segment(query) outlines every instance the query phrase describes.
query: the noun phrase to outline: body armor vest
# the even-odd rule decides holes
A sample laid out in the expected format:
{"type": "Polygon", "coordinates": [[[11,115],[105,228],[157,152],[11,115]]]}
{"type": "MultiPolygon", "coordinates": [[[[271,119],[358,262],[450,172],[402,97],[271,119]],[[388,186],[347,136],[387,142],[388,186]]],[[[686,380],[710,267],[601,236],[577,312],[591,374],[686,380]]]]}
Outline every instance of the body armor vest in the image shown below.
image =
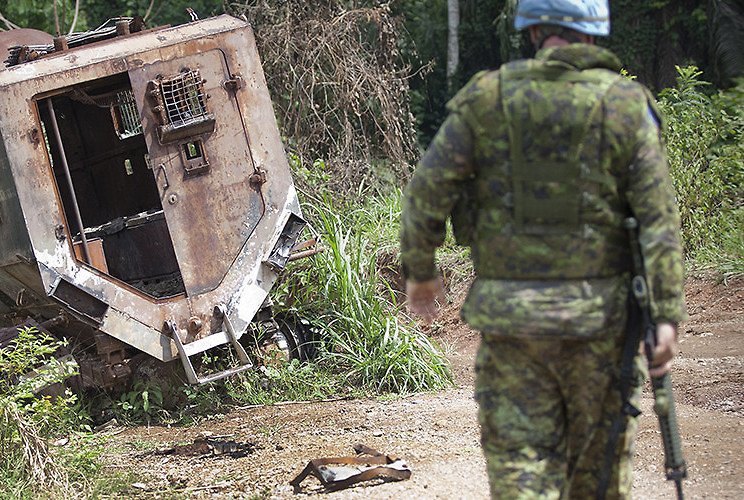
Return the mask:
{"type": "Polygon", "coordinates": [[[499,108],[476,101],[468,103],[467,119],[475,131],[476,172],[469,195],[474,200],[470,212],[474,214],[471,248],[477,273],[482,279],[575,279],[609,277],[618,273],[627,257],[627,244],[621,223],[628,213],[622,194],[625,170],[619,168],[603,140],[604,107],[606,95],[622,77],[613,71],[597,68],[580,71],[562,62],[530,60],[506,64],[498,72],[487,75],[485,85],[497,86],[499,108]]]}

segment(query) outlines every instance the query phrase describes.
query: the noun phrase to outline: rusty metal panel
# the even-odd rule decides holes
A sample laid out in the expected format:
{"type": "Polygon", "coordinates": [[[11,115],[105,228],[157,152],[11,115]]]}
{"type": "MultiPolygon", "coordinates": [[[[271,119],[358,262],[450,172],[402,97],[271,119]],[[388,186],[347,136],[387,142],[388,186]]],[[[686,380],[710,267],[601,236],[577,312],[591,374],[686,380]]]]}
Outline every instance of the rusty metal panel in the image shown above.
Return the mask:
{"type": "Polygon", "coordinates": [[[109,306],[104,302],[64,279],[59,279],[51,293],[52,296],[77,314],[81,315],[97,324],[101,323],[109,306]]]}
{"type": "MultiPolygon", "coordinates": [[[[249,24],[226,15],[177,27],[136,34],[62,52],[0,71],[0,131],[5,149],[0,164],[19,188],[17,202],[34,251],[28,262],[38,261],[37,290],[51,295],[60,276],[73,286],[106,306],[90,307],[89,314],[100,319],[100,330],[164,361],[178,356],[171,338],[163,334],[165,321],[173,321],[184,333],[193,317],[209,326],[215,305],[226,304],[226,313],[239,336],[261,306],[278,274],[266,263],[291,215],[300,215],[299,205],[249,24]],[[152,170],[145,171],[154,178],[175,253],[174,268],[181,272],[186,290],[182,296],[155,298],[75,259],[66,223],[62,200],[43,139],[36,102],[44,103],[51,96],[61,103],[73,87],[113,76],[129,79],[143,124],[147,151],[137,156],[135,176],[144,165],[143,155],[147,152],[152,170]],[[196,127],[162,129],[147,95],[149,82],[160,76],[177,76],[185,69],[198,69],[203,83],[208,113],[196,127]]],[[[161,250],[136,243],[144,252],[140,264],[125,263],[121,275],[151,272],[145,269],[146,252],[161,250]]],[[[194,341],[220,330],[205,327],[187,340],[194,341]]],[[[100,200],[120,194],[107,187],[100,200]]],[[[110,216],[101,216],[101,220],[84,224],[106,224],[110,216]]],[[[72,127],[64,137],[75,137],[72,127]]],[[[104,255],[110,255],[104,238],[104,255]]],[[[121,165],[120,176],[129,175],[121,165]]],[[[108,160],[107,150],[98,157],[108,160]]]]}
{"type": "Polygon", "coordinates": [[[0,139],[0,266],[16,263],[21,259],[26,260],[31,260],[33,256],[31,245],[15,185],[10,168],[4,143],[0,139]]]}
{"type": "MultiPolygon", "coordinates": [[[[192,296],[217,288],[264,212],[262,194],[249,180],[254,171],[250,147],[242,124],[244,120],[233,93],[222,84],[232,76],[223,52],[219,48],[201,52],[198,44],[193,44],[192,54],[143,66],[129,73],[134,93],[140,107],[147,145],[161,193],[162,202],[187,295],[192,296]],[[200,128],[204,120],[193,120],[197,128],[181,127],[186,130],[164,144],[161,129],[170,123],[163,124],[162,109],[169,107],[154,83],[159,75],[163,75],[171,81],[188,70],[198,74],[203,81],[204,103],[203,113],[215,119],[213,133],[200,128]],[[200,175],[191,175],[184,151],[190,148],[209,161],[209,169],[200,175]]],[[[171,103],[171,107],[186,106],[188,103],[171,103]]]]}

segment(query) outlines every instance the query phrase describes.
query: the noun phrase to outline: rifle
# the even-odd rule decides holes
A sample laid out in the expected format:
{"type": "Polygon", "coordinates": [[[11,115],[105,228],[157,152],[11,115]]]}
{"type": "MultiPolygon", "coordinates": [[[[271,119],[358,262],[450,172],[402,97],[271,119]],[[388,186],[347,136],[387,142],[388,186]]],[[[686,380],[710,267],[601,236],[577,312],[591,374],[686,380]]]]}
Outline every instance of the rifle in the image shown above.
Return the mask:
{"type": "MultiPolygon", "coordinates": [[[[666,373],[661,377],[650,377],[655,399],[654,410],[657,415],[661,431],[665,455],[665,470],[667,480],[675,481],[678,499],[683,500],[682,485],[682,479],[687,477],[686,463],[682,456],[680,439],[671,384],[670,374],[666,373]]],[[[649,363],[653,362],[653,349],[657,343],[656,332],[656,326],[651,318],[649,293],[638,234],[638,221],[633,217],[624,219],[624,227],[628,232],[633,263],[633,276],[631,282],[632,296],[635,301],[634,307],[640,315],[645,354],[649,363]]]]}

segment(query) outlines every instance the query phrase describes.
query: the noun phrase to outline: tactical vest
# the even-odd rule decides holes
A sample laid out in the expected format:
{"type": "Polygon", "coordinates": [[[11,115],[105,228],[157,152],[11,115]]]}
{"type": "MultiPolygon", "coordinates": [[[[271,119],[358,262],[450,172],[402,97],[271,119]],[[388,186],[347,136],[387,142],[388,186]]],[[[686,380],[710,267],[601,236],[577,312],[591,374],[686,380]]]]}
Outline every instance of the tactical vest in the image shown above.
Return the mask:
{"type": "Polygon", "coordinates": [[[490,76],[491,89],[497,88],[498,106],[494,109],[494,92],[483,91],[481,98],[468,103],[463,114],[474,130],[476,173],[464,202],[472,204],[470,208],[456,208],[452,218],[456,236],[469,241],[477,273],[481,279],[577,279],[614,276],[620,273],[627,262],[627,241],[621,225],[627,214],[618,172],[613,172],[613,155],[603,147],[604,102],[608,93],[622,77],[613,71],[599,68],[580,71],[562,62],[529,60],[507,64],[490,76]],[[474,220],[462,223],[462,214],[474,215],[474,220]]]}

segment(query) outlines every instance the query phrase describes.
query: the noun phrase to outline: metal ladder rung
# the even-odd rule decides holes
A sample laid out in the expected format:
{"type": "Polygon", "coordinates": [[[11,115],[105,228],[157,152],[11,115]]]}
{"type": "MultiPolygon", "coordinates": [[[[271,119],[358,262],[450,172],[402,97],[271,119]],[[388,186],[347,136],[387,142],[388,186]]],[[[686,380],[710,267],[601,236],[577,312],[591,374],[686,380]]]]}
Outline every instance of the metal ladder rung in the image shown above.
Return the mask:
{"type": "Polygon", "coordinates": [[[186,344],[182,344],[185,352],[189,357],[215,347],[229,343],[230,341],[229,335],[224,331],[220,331],[186,344]]]}
{"type": "Polygon", "coordinates": [[[215,308],[221,315],[225,330],[184,345],[177,332],[177,328],[174,321],[170,320],[167,323],[178,351],[189,383],[194,384],[202,384],[216,381],[229,376],[251,369],[253,366],[243,346],[239,343],[225,309],[224,305],[219,305],[215,308]],[[237,367],[200,377],[197,374],[190,360],[190,356],[201,353],[211,348],[230,343],[237,353],[240,363],[237,367]]]}

